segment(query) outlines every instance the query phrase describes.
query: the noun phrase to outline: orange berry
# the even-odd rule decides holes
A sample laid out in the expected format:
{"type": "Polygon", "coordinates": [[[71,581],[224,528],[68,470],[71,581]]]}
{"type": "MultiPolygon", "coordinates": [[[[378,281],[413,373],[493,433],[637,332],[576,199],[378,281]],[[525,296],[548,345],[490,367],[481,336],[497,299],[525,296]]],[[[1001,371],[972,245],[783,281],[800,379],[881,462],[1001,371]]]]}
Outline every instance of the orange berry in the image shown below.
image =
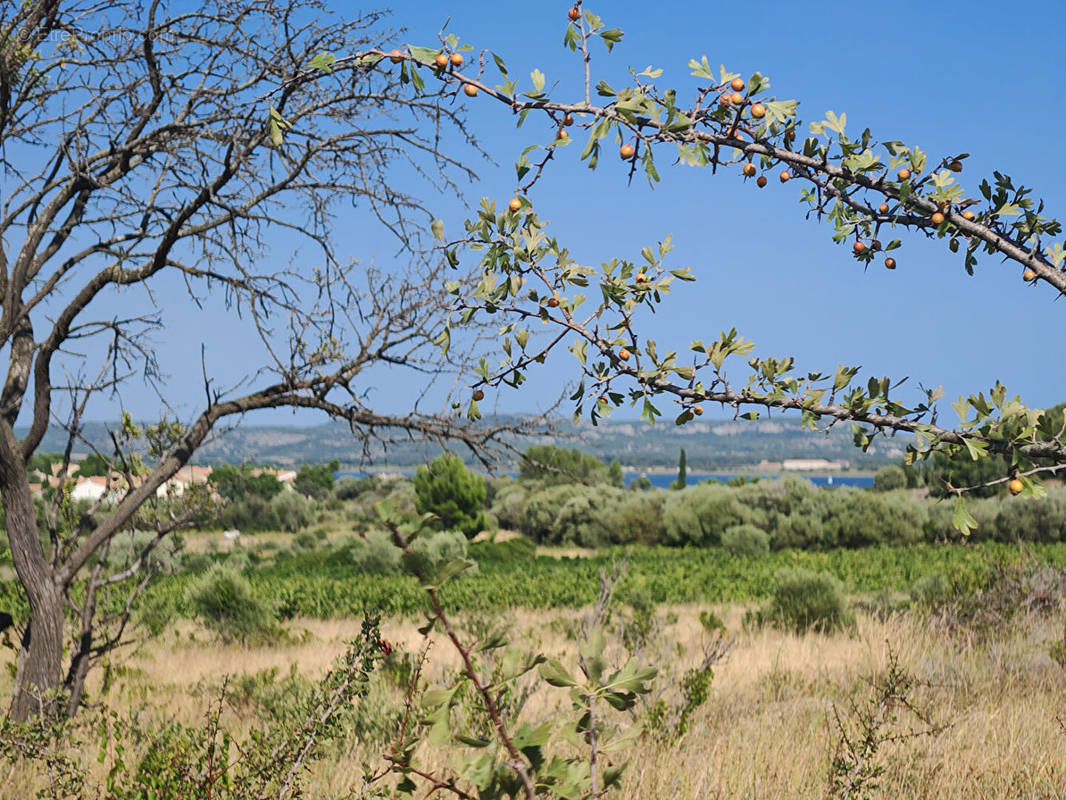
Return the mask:
{"type": "Polygon", "coordinates": [[[516,197],[509,202],[508,207],[511,212],[518,212],[522,208],[522,204],[520,199],[516,197]]]}
{"type": "Polygon", "coordinates": [[[443,69],[447,67],[449,63],[449,58],[448,54],[444,53],[439,53],[435,59],[435,63],[437,67],[443,69]]]}
{"type": "Polygon", "coordinates": [[[1038,274],[1031,268],[1027,268],[1023,273],[1023,279],[1027,282],[1031,282],[1035,280],[1038,274]]]}
{"type": "Polygon", "coordinates": [[[645,283],[647,279],[645,273],[641,272],[638,272],[635,277],[635,282],[639,284],[645,283]]]}
{"type": "Polygon", "coordinates": [[[903,168],[898,171],[897,175],[900,181],[904,181],[908,180],[911,176],[911,172],[908,168],[903,168]]]}
{"type": "Polygon", "coordinates": [[[743,95],[738,92],[734,92],[730,97],[730,102],[734,105],[740,105],[743,103],[744,99],[743,95]]]}
{"type": "Polygon", "coordinates": [[[569,138],[569,132],[564,128],[558,128],[556,135],[557,140],[565,140],[569,138]]]}
{"type": "Polygon", "coordinates": [[[961,172],[963,168],[962,162],[958,160],[954,160],[948,165],[948,169],[954,172],[961,172]]]}
{"type": "Polygon", "coordinates": [[[478,86],[469,83],[464,86],[464,93],[469,97],[473,97],[477,96],[478,92],[478,86]]]}
{"type": "Polygon", "coordinates": [[[484,392],[479,389],[473,392],[472,397],[474,401],[480,401],[484,399],[484,392]]]}
{"type": "Polygon", "coordinates": [[[853,252],[856,254],[863,254],[867,249],[866,244],[861,241],[856,241],[853,245],[853,252]]]}
{"type": "Polygon", "coordinates": [[[623,144],[619,150],[619,154],[622,159],[627,160],[632,159],[635,154],[635,149],[633,145],[627,144],[623,144]]]}
{"type": "Polygon", "coordinates": [[[1024,485],[1022,481],[1018,478],[1014,478],[1009,482],[1008,486],[1009,490],[1012,495],[1017,495],[1021,493],[1024,489],[1024,485]]]}
{"type": "Polygon", "coordinates": [[[402,52],[398,49],[393,49],[389,54],[390,59],[393,63],[397,63],[402,61],[404,57],[402,52]]]}
{"type": "Polygon", "coordinates": [[[963,218],[969,221],[973,221],[976,217],[975,213],[970,210],[965,210],[962,214],[963,218]]]}
{"type": "Polygon", "coordinates": [[[748,163],[743,166],[742,171],[745,177],[755,177],[757,170],[754,164],[748,163]]]}
{"type": "Polygon", "coordinates": [[[731,103],[731,96],[728,92],[720,96],[719,101],[720,105],[725,106],[729,106],[731,103]]]}
{"type": "Polygon", "coordinates": [[[562,126],[571,126],[574,122],[574,117],[568,113],[563,116],[562,122],[562,126]]]}
{"type": "Polygon", "coordinates": [[[560,305],[560,301],[556,297],[548,298],[547,305],[552,308],[558,307],[560,305]]]}
{"type": "Polygon", "coordinates": [[[451,54],[450,58],[450,62],[452,66],[457,67],[461,66],[464,60],[463,54],[456,52],[451,54]]]}
{"type": "Polygon", "coordinates": [[[569,21],[576,22],[580,19],[581,15],[580,9],[576,5],[569,10],[568,15],[569,21]]]}
{"type": "Polygon", "coordinates": [[[787,182],[791,178],[791,174],[786,170],[779,173],[779,180],[783,183],[787,182]]]}
{"type": "Polygon", "coordinates": [[[734,92],[741,92],[745,90],[746,85],[744,80],[738,77],[733,79],[730,84],[730,86],[734,92]]]}
{"type": "Polygon", "coordinates": [[[884,262],[886,269],[893,270],[896,268],[896,260],[891,257],[887,257],[884,262]]]}
{"type": "Polygon", "coordinates": [[[933,225],[940,226],[945,220],[945,215],[939,211],[932,214],[930,219],[933,225]]]}
{"type": "Polygon", "coordinates": [[[878,208],[878,212],[882,214],[887,214],[889,211],[889,205],[886,203],[882,203],[878,208]]]}
{"type": "Polygon", "coordinates": [[[766,113],[765,106],[759,103],[755,103],[751,108],[751,114],[753,118],[760,119],[764,117],[766,113]]]}
{"type": "Polygon", "coordinates": [[[692,407],[692,412],[697,416],[701,416],[703,413],[703,409],[701,405],[696,405],[692,407]]]}
{"type": "Polygon", "coordinates": [[[618,355],[619,359],[623,361],[628,361],[631,355],[629,350],[625,348],[619,349],[618,355]]]}
{"type": "Polygon", "coordinates": [[[756,182],[759,188],[764,188],[767,184],[767,178],[764,176],[759,176],[756,182]]]}

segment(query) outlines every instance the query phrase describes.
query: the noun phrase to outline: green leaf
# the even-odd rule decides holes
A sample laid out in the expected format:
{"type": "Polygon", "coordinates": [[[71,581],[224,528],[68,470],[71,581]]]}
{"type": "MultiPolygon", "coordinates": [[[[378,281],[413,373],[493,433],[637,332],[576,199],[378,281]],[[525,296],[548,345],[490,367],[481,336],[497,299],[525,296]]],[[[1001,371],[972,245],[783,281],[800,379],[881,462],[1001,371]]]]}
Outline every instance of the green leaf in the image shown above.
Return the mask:
{"type": "Polygon", "coordinates": [[[538,671],[542,678],[552,686],[561,687],[573,687],[578,685],[578,682],[572,678],[568,671],[562,666],[560,662],[554,659],[551,659],[540,666],[538,671]]]}
{"type": "Polygon", "coordinates": [[[444,242],[444,222],[438,219],[434,219],[431,224],[431,229],[432,233],[439,241],[444,242]]]}
{"type": "Polygon", "coordinates": [[[688,66],[693,76],[707,79],[714,80],[714,75],[709,65],[707,57],[704,55],[698,63],[695,59],[690,59],[688,66]]]}
{"type": "Polygon", "coordinates": [[[963,497],[960,494],[956,499],[953,516],[953,527],[965,536],[969,535],[971,531],[977,528],[977,522],[966,507],[963,497]]]}
{"type": "Polygon", "coordinates": [[[330,73],[332,64],[336,62],[336,57],[330,53],[320,53],[313,58],[309,65],[311,69],[318,70],[326,73],[330,73]]]}
{"type": "Polygon", "coordinates": [[[534,86],[535,93],[539,94],[543,92],[545,86],[546,76],[538,69],[534,69],[531,74],[531,78],[534,86]]]}

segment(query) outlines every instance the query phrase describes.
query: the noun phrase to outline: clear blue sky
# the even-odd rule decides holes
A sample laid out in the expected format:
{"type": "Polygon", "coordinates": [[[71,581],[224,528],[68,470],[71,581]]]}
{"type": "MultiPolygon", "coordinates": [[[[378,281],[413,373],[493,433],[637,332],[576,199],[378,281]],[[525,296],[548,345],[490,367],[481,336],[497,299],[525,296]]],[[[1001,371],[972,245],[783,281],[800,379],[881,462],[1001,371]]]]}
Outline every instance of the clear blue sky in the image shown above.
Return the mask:
{"type": "MultiPolygon", "coordinates": [[[[531,196],[537,208],[580,261],[593,264],[614,256],[637,258],[641,247],[674,234],[673,266],[690,266],[699,280],[667,300],[662,313],[644,324],[661,349],[686,347],[693,337],[708,339],[733,326],[756,343],[759,355],[794,355],[801,370],[831,371],[838,362],[863,365],[865,375],[911,376],[911,386],[944,384],[949,400],[963,392],[985,389],[998,378],[1032,405],[1045,406],[1066,399],[1066,360],[1060,340],[1066,309],[1047,288],[1024,285],[1017,267],[986,256],[971,279],[943,241],[928,242],[906,233],[895,273],[876,265],[865,273],[844,246],[834,245],[828,225],[805,220],[797,183],[758,189],[729,170],[719,174],[672,165],[668,152],[658,158],[662,182],[652,191],[643,180],[628,187],[623,166],[610,158],[594,173],[578,161],[580,145],[561,152],[531,196]]],[[[981,179],[997,169],[1036,189],[1052,216],[1066,216],[1066,170],[1060,153],[1066,110],[1066,51],[1061,44],[1066,5],[1046,0],[1022,4],[901,2],[866,6],[772,2],[732,5],[665,0],[653,4],[616,1],[587,5],[626,34],[612,55],[595,47],[594,75],[624,86],[627,67],[662,66],[661,86],[675,86],[683,99],[697,86],[685,64],[699,55],[746,76],[757,70],[770,77],[777,97],[798,99],[804,122],[821,119],[826,109],[847,113],[849,134],[870,127],[876,137],[917,144],[933,158],[970,151],[961,179],[973,196],[981,179]]],[[[567,3],[433,3],[402,0],[393,3],[395,24],[409,29],[394,42],[433,45],[442,24],[478,50],[488,47],[506,59],[513,74],[525,76],[537,66],[561,99],[578,99],[580,61],[562,46],[567,3]]],[[[207,340],[210,366],[233,376],[246,344],[218,308],[174,311],[156,339],[177,406],[187,415],[197,409],[200,343],[207,340]]],[[[472,124],[497,163],[474,162],[482,177],[459,197],[426,198],[453,232],[483,194],[505,201],[514,191],[513,161],[526,144],[550,142],[553,130],[534,117],[519,131],[503,108],[482,97],[468,102],[472,124]]],[[[485,407],[530,412],[557,397],[562,379],[577,377],[576,367],[567,353],[544,368],[519,392],[492,393],[485,407]]],[[[338,240],[342,254],[388,266],[394,249],[366,220],[352,217],[338,240]]],[[[409,379],[379,374],[369,396],[383,412],[403,412],[412,386],[409,379]]],[[[151,416],[159,404],[147,392],[129,391],[126,400],[138,416],[151,416]]],[[[293,417],[278,412],[258,419],[272,423],[293,417]]],[[[944,421],[955,419],[946,403],[944,421]]]]}

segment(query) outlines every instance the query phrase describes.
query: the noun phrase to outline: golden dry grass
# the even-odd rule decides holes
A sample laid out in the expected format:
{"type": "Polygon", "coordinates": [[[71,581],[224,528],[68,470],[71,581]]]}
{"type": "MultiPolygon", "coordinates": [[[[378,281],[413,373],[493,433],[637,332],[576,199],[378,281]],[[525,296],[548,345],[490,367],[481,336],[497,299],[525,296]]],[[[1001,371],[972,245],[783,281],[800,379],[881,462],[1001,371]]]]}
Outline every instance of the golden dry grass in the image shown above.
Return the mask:
{"type": "MultiPolygon", "coordinates": [[[[992,640],[947,633],[916,617],[895,615],[884,620],[862,614],[853,634],[797,635],[771,630],[747,632],[741,627],[742,607],[716,609],[737,637],[725,661],[716,667],[711,700],[698,711],[690,730],[678,741],[643,740],[628,753],[630,764],[620,798],[814,798],[827,796],[830,763],[839,739],[834,710],[850,725],[854,719],[852,704],[865,702],[876,693],[866,678],[883,673],[894,651],[902,667],[919,681],[910,698],[945,729],[885,745],[877,763],[885,768],[873,797],[921,800],[934,798],[1066,798],[1066,673],[1047,655],[1047,643],[1062,632],[1062,619],[1029,619],[992,640]]],[[[248,649],[215,643],[206,632],[187,623],[134,656],[111,701],[154,710],[162,718],[192,722],[202,718],[212,697],[203,687],[216,686],[224,676],[278,667],[283,674],[294,662],[306,676],[319,676],[359,628],[358,621],[298,621],[293,627],[310,632],[303,640],[271,648],[248,649]]],[[[514,639],[573,663],[574,644],[563,632],[575,612],[525,612],[513,621],[514,639]]],[[[661,651],[650,656],[675,674],[695,661],[704,633],[698,621],[699,608],[675,608],[677,620],[663,631],[661,651]]],[[[317,766],[309,797],[337,797],[360,782],[364,760],[377,761],[378,753],[355,745],[339,759],[317,766]]],[[[550,690],[537,693],[524,713],[533,718],[545,718],[567,702],[563,691],[550,690]]],[[[384,626],[382,635],[410,651],[420,644],[415,622],[392,622],[384,626]]],[[[434,643],[428,678],[438,680],[457,661],[445,642],[434,643]]],[[[27,774],[15,772],[25,783],[0,785],[0,798],[26,798],[27,774]]],[[[906,717],[886,732],[900,733],[923,725],[906,717]]],[[[440,751],[426,756],[438,766],[454,754],[440,751]]],[[[227,718],[232,727],[245,730],[252,720],[227,718]]]]}

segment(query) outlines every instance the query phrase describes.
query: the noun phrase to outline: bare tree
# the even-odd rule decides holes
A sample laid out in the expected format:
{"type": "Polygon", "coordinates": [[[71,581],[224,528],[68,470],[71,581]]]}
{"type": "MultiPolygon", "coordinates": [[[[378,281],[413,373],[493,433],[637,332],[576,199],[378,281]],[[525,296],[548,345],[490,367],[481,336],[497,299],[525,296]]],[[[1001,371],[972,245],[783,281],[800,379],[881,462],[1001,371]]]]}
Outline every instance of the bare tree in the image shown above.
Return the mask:
{"type": "Polygon", "coordinates": [[[202,512],[201,499],[150,510],[158,493],[223,419],[261,408],[310,407],[347,421],[362,442],[401,435],[464,443],[482,453],[502,429],[459,423],[448,414],[421,411],[422,397],[402,416],[377,413],[365,403],[366,370],[382,363],[424,371],[428,376],[456,375],[462,364],[433,345],[449,307],[437,264],[420,256],[419,232],[431,217],[418,198],[396,191],[388,177],[398,166],[415,170],[433,191],[473,173],[439,145],[445,133],[473,145],[460,117],[436,95],[400,93],[393,76],[352,59],[313,81],[298,78],[318,53],[379,49],[389,36],[378,13],[324,24],[318,0],[220,0],[198,8],[128,0],[33,0],[5,4],[0,12],[0,294],[0,343],[10,362],[0,398],[0,486],[14,566],[31,611],[22,635],[11,714],[16,718],[76,709],[89,666],[123,637],[142,571],[160,540],[202,512]],[[147,333],[164,321],[151,288],[166,275],[179,275],[192,302],[219,291],[261,339],[263,355],[237,389],[223,390],[204,372],[204,408],[186,424],[167,423],[149,428],[149,456],[139,466],[127,445],[136,432],[129,421],[113,438],[113,502],[74,517],[61,489],[48,512],[48,536],[40,537],[26,467],[50,425],[63,424],[69,433],[68,463],[89,397],[115,390],[139,370],[152,381],[160,375],[147,333]],[[334,251],[331,234],[339,201],[360,205],[396,234],[411,261],[402,271],[351,269],[334,251]],[[122,320],[97,313],[107,295],[152,299],[122,320]],[[136,525],[155,531],[115,562],[116,537],[136,525]],[[277,263],[275,245],[298,240],[306,247],[300,267],[277,263]],[[100,632],[102,594],[116,585],[127,593],[125,602],[108,601],[110,628],[100,632]],[[74,351],[100,355],[92,365],[74,351]],[[68,635],[70,664],[62,663],[68,635]]]}

